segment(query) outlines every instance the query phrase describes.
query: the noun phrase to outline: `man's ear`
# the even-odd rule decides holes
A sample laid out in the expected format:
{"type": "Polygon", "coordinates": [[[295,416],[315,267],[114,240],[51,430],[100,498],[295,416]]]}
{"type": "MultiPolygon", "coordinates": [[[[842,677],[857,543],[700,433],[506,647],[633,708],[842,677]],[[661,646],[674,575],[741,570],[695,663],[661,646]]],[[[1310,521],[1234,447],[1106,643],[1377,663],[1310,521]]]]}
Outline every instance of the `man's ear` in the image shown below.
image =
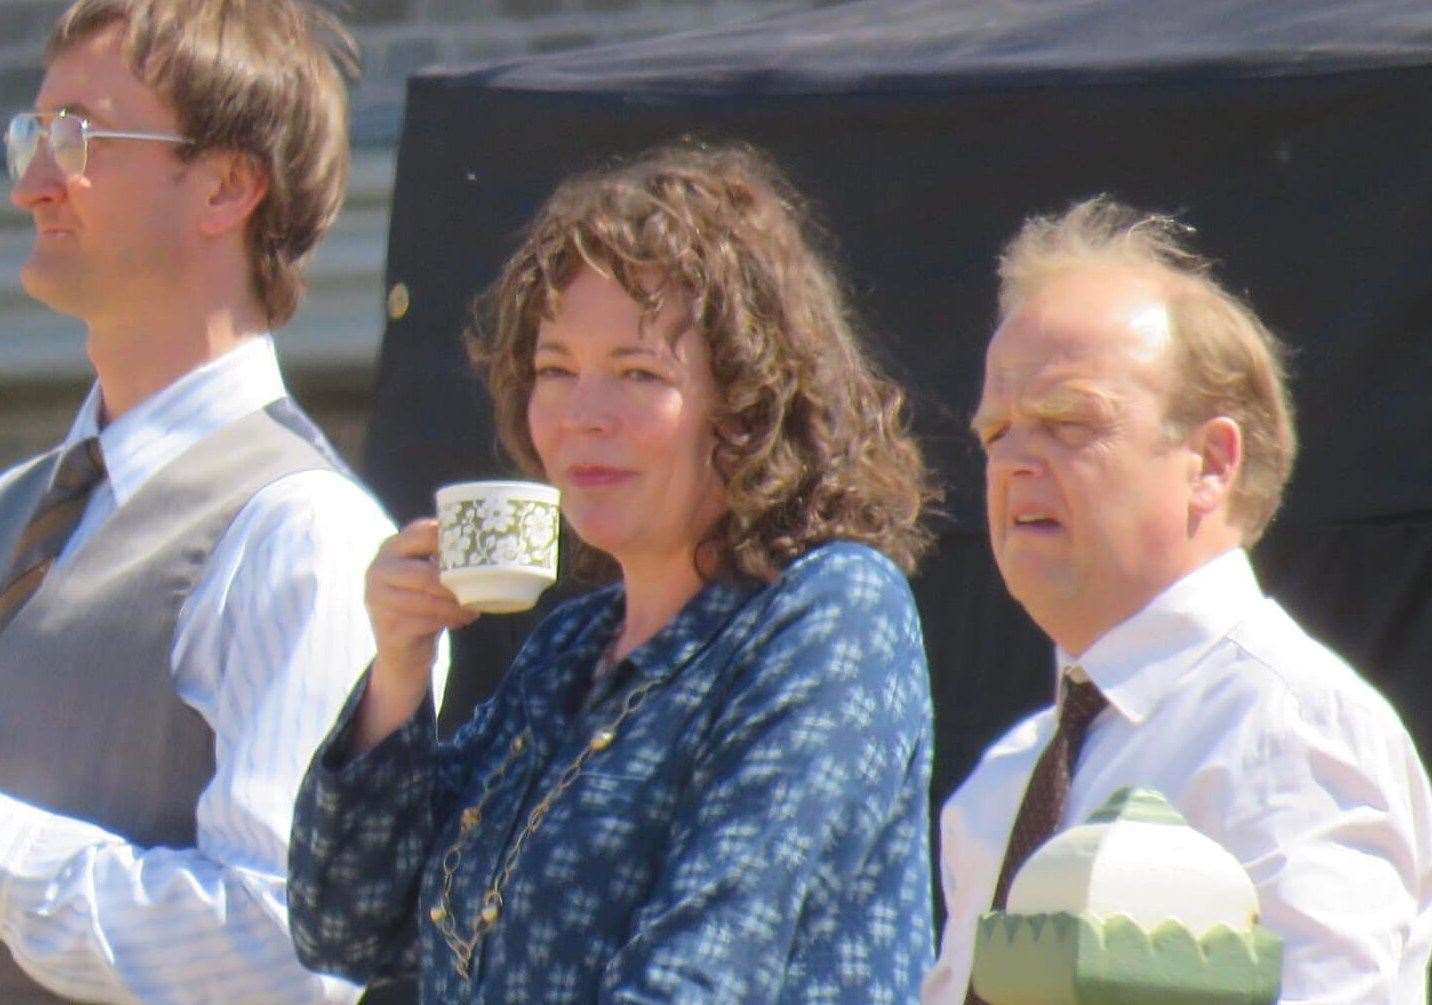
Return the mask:
{"type": "Polygon", "coordinates": [[[205,200],[201,211],[200,228],[205,236],[216,237],[245,228],[248,220],[268,192],[269,180],[267,171],[251,154],[233,151],[213,150],[200,155],[207,161],[202,166],[206,174],[205,200]]]}
{"type": "Polygon", "coordinates": [[[1205,422],[1195,430],[1189,441],[1191,448],[1196,451],[1198,460],[1191,490],[1190,502],[1195,512],[1208,515],[1225,505],[1234,487],[1243,463],[1243,441],[1241,429],[1235,420],[1227,416],[1218,416],[1205,422]]]}

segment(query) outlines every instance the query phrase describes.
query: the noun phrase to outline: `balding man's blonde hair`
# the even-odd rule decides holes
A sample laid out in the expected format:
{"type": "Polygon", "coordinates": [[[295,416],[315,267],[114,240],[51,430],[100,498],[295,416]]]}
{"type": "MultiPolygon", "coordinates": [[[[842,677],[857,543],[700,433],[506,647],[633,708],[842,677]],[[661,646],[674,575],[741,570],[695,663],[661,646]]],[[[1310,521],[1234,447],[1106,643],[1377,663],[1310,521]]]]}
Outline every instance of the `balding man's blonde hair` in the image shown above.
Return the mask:
{"type": "Polygon", "coordinates": [[[1244,544],[1255,544],[1277,511],[1298,449],[1285,370],[1286,349],[1242,300],[1223,289],[1212,277],[1210,263],[1183,244],[1191,229],[1168,216],[1142,213],[1102,196],[1078,203],[1061,215],[1031,217],[1004,249],[999,260],[999,305],[1001,321],[1059,275],[1095,268],[1126,268],[1156,277],[1162,285],[1172,328],[1175,384],[1169,396],[1167,422],[1179,437],[1209,419],[1224,415],[1236,421],[1243,435],[1244,459],[1231,495],[1229,515],[1242,528],[1244,544]]]}

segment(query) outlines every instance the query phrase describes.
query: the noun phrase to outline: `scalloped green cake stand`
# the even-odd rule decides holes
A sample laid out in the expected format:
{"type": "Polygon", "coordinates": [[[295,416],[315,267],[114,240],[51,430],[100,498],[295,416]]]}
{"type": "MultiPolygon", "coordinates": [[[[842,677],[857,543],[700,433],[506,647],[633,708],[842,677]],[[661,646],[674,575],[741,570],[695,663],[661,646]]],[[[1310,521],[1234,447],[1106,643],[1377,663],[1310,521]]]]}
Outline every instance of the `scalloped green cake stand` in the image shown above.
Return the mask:
{"type": "MultiPolygon", "coordinates": [[[[1271,1005],[1278,1000],[1282,962],[1282,939],[1256,923],[1241,931],[1219,922],[1197,936],[1172,915],[1148,928],[1122,914],[1085,911],[1037,913],[987,912],[978,923],[972,979],[975,990],[991,1005],[1271,1005]]],[[[1162,796],[1151,790],[1122,789],[1088,821],[1111,832],[1125,821],[1188,828],[1186,822],[1162,796]]],[[[1177,904],[1179,862],[1168,864],[1167,895],[1177,904]]]]}

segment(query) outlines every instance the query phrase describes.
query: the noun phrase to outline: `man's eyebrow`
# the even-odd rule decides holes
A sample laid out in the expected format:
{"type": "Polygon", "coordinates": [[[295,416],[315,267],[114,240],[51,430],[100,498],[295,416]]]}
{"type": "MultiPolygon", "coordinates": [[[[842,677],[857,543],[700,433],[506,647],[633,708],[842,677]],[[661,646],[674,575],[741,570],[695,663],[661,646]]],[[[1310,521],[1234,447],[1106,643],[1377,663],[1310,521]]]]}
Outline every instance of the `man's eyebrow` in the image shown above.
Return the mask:
{"type": "MultiPolygon", "coordinates": [[[[1118,410],[1118,398],[1104,390],[1078,382],[1059,385],[1046,391],[1026,394],[1015,401],[1015,409],[1042,418],[1087,417],[1096,421],[1113,419],[1118,410]]],[[[976,436],[996,424],[1011,410],[1007,407],[1002,409],[981,405],[970,418],[969,428],[976,436]]]]}
{"type": "Polygon", "coordinates": [[[36,114],[47,116],[54,116],[61,112],[88,120],[94,118],[94,113],[81,101],[71,101],[53,109],[42,110],[37,108],[36,114]]]}
{"type": "Polygon", "coordinates": [[[968,424],[970,431],[978,437],[986,429],[997,422],[998,414],[995,410],[982,404],[974,412],[971,416],[968,424]]]}
{"type": "Polygon", "coordinates": [[[1118,398],[1104,390],[1078,381],[1059,385],[1044,392],[1030,395],[1023,403],[1025,409],[1036,415],[1059,417],[1074,415],[1102,419],[1112,418],[1118,410],[1118,398]]]}

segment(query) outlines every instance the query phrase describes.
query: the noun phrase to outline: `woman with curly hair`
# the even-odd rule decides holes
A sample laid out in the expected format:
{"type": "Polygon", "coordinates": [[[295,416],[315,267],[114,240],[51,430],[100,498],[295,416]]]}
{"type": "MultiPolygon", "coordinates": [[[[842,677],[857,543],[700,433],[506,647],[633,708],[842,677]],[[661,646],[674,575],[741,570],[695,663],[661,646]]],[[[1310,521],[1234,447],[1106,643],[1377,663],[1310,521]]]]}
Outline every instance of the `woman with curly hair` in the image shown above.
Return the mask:
{"type": "Polygon", "coordinates": [[[523,469],[558,486],[568,527],[619,572],[619,581],[560,607],[536,629],[495,694],[449,742],[437,743],[429,681],[438,633],[471,619],[437,580],[435,522],[420,519],[383,546],[367,577],[378,656],[310,768],[300,797],[291,849],[290,908],[294,939],[307,966],[370,982],[419,971],[424,1002],[911,1002],[933,954],[927,819],[931,721],[922,634],[905,577],[929,543],[920,515],[932,495],[921,456],[903,421],[901,391],[877,374],[856,338],[836,282],[808,239],[804,217],[778,173],[750,150],[683,147],[656,151],[626,166],[566,182],[550,199],[489,296],[493,321],[474,338],[476,359],[487,371],[503,443],[523,469]]]}

